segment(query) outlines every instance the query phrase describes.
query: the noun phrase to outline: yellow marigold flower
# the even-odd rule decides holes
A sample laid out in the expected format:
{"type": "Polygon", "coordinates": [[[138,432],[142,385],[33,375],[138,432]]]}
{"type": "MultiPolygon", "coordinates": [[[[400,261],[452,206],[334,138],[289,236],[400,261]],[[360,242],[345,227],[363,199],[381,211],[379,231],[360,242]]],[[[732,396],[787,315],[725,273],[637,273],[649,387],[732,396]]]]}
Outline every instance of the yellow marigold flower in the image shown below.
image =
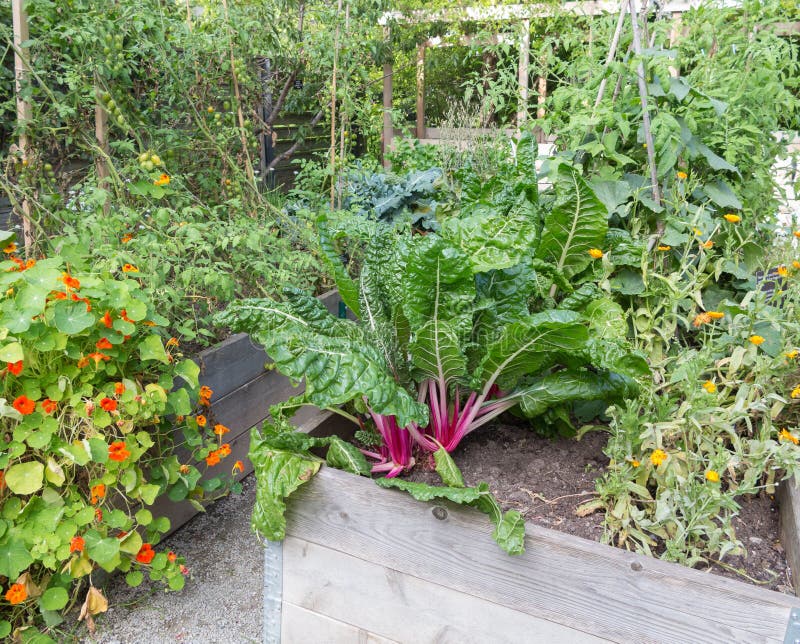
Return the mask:
{"type": "Polygon", "coordinates": [[[634,468],[638,468],[640,465],[641,464],[639,460],[635,459],[631,459],[630,463],[634,468]]]}
{"type": "Polygon", "coordinates": [[[667,458],[667,454],[661,449],[657,449],[652,452],[649,458],[653,465],[658,466],[664,462],[667,458]]]}
{"type": "Polygon", "coordinates": [[[603,257],[603,251],[599,249],[595,248],[591,248],[590,250],[589,248],[588,254],[594,259],[598,259],[603,257]]]}
{"type": "Polygon", "coordinates": [[[792,266],[796,269],[800,269],[800,261],[795,260],[792,262],[792,266]]]}
{"type": "Polygon", "coordinates": [[[799,439],[786,429],[782,429],[779,434],[779,441],[786,441],[791,442],[796,445],[800,444],[800,439],[799,439]]]}
{"type": "Polygon", "coordinates": [[[793,232],[793,235],[798,238],[800,238],[800,230],[797,230],[793,232]]]}
{"type": "Polygon", "coordinates": [[[790,396],[793,400],[794,399],[800,398],[800,385],[798,385],[791,391],[790,396]]]}
{"type": "Polygon", "coordinates": [[[714,470],[709,470],[705,473],[705,477],[709,482],[716,483],[720,481],[720,477],[718,472],[714,470]]]}
{"type": "Polygon", "coordinates": [[[694,319],[692,323],[694,327],[699,327],[712,321],[712,318],[709,313],[704,312],[697,315],[694,319]]]}
{"type": "Polygon", "coordinates": [[[709,393],[714,393],[718,390],[714,382],[707,380],[702,385],[705,390],[709,393]]]}
{"type": "Polygon", "coordinates": [[[679,180],[683,180],[687,179],[688,176],[686,172],[680,171],[679,170],[676,174],[676,175],[679,180]]]}
{"type": "Polygon", "coordinates": [[[794,359],[797,358],[798,354],[798,350],[794,349],[790,351],[785,353],[784,356],[790,359],[794,359]]]}
{"type": "Polygon", "coordinates": [[[787,277],[788,275],[788,268],[784,265],[780,265],[776,269],[779,276],[783,277],[787,277]]]}
{"type": "Polygon", "coordinates": [[[729,213],[724,215],[724,219],[731,223],[738,223],[741,221],[741,217],[735,214],[729,213]]]}
{"type": "Polygon", "coordinates": [[[662,251],[662,252],[671,250],[671,246],[667,245],[659,245],[657,248],[658,251],[662,251]]]}
{"type": "Polygon", "coordinates": [[[703,232],[698,228],[694,228],[693,231],[693,233],[697,236],[702,236],[703,232]]]}
{"type": "Polygon", "coordinates": [[[749,337],[749,342],[757,346],[762,344],[765,340],[762,336],[758,335],[753,335],[749,337]]]}
{"type": "Polygon", "coordinates": [[[707,313],[712,320],[718,320],[723,318],[725,314],[723,313],[725,312],[715,311],[708,311],[707,313]]]}

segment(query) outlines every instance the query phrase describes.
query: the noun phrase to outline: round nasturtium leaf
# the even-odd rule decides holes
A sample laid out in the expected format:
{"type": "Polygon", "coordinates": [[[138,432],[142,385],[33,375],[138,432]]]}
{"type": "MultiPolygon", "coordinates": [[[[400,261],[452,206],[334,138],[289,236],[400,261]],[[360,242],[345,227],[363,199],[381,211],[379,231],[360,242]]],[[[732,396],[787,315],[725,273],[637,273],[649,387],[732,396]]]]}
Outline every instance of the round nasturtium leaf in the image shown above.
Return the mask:
{"type": "Polygon", "coordinates": [[[59,610],[65,607],[69,599],[69,595],[65,589],[60,587],[54,587],[45,591],[40,600],[41,607],[46,610],[59,610]]]}
{"type": "Polygon", "coordinates": [[[68,335],[75,335],[94,325],[96,321],[95,316],[86,310],[86,305],[82,302],[60,301],[55,305],[54,320],[55,324],[59,331],[68,335]]]}
{"type": "Polygon", "coordinates": [[[5,474],[5,480],[6,484],[12,493],[19,495],[27,495],[32,494],[42,488],[44,473],[44,465],[37,461],[31,461],[25,463],[17,464],[10,467],[5,474]]]}

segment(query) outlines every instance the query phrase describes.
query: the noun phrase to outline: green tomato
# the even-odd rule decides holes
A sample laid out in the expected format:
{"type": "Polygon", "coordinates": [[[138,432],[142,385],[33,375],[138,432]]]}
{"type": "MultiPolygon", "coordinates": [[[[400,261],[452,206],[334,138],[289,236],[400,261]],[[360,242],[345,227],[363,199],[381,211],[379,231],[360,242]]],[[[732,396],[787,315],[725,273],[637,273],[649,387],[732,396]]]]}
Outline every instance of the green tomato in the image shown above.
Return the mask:
{"type": "Polygon", "coordinates": [[[158,166],[161,165],[161,160],[159,156],[153,153],[150,157],[150,161],[152,162],[154,166],[158,166]]]}
{"type": "Polygon", "coordinates": [[[53,166],[49,163],[45,163],[43,166],[44,170],[47,172],[52,172],[53,170],[53,166]]]}
{"type": "Polygon", "coordinates": [[[142,164],[147,161],[148,161],[149,157],[149,153],[148,152],[144,152],[139,155],[138,160],[140,164],[142,164]]]}
{"type": "Polygon", "coordinates": [[[142,164],[143,168],[148,171],[152,171],[154,169],[154,165],[152,161],[148,160],[143,163],[142,164]]]}

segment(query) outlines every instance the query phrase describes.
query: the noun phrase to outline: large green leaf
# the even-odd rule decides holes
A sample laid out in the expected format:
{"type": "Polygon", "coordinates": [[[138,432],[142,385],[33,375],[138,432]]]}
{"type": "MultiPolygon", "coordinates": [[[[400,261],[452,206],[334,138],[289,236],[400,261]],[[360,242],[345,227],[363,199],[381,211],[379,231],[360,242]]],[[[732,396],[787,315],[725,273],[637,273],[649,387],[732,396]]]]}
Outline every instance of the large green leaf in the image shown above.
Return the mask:
{"type": "Polygon", "coordinates": [[[416,371],[415,375],[421,380],[431,378],[443,383],[447,383],[466,376],[467,370],[466,358],[461,349],[461,344],[457,335],[450,324],[444,320],[435,318],[420,328],[409,345],[410,356],[416,371]]]}
{"type": "Polygon", "coordinates": [[[18,495],[29,495],[39,490],[43,486],[44,470],[44,466],[41,462],[35,461],[30,461],[13,465],[7,471],[5,475],[5,482],[11,492],[18,495]]]}
{"type": "Polygon", "coordinates": [[[440,447],[434,454],[434,458],[436,470],[445,486],[460,488],[466,487],[462,475],[459,469],[446,449],[440,447]]]}
{"type": "Polygon", "coordinates": [[[360,317],[359,291],[357,284],[349,275],[342,261],[340,253],[336,251],[335,242],[337,236],[332,234],[327,224],[327,218],[323,215],[318,218],[319,239],[321,254],[327,268],[335,280],[342,301],[353,311],[356,317],[360,317]]]}
{"type": "Polygon", "coordinates": [[[523,262],[513,267],[501,270],[495,270],[476,275],[477,297],[474,321],[475,329],[477,333],[496,329],[503,324],[529,316],[528,301],[536,286],[535,274],[530,262],[523,262]]]}
{"type": "Polygon", "coordinates": [[[437,499],[445,499],[455,503],[474,507],[487,514],[495,525],[493,537],[500,546],[510,554],[521,554],[524,550],[524,523],[519,512],[511,511],[503,514],[497,502],[491,493],[486,483],[479,483],[473,487],[438,487],[419,482],[411,482],[403,479],[393,478],[380,478],[375,481],[382,488],[396,488],[407,492],[414,498],[420,501],[431,501],[437,499]]]}
{"type": "Polygon", "coordinates": [[[562,371],[535,379],[518,393],[522,413],[529,418],[540,415],[550,408],[561,404],[578,400],[606,400],[612,402],[635,394],[635,386],[629,379],[612,373],[604,373],[562,371]]]}
{"type": "Polygon", "coordinates": [[[599,337],[591,337],[587,343],[583,353],[588,362],[597,367],[604,369],[632,378],[638,378],[650,375],[650,368],[643,354],[635,350],[626,342],[621,339],[610,340],[599,337]]]}
{"type": "Polygon", "coordinates": [[[5,542],[0,547],[0,576],[15,580],[34,560],[22,541],[8,536],[5,542]]]}
{"type": "Polygon", "coordinates": [[[59,331],[68,335],[75,335],[94,325],[96,318],[92,313],[88,312],[85,303],[65,300],[56,303],[54,309],[54,321],[56,326],[59,331]]]}
{"type": "Polygon", "coordinates": [[[542,238],[536,253],[536,257],[553,264],[569,278],[581,271],[593,260],[588,253],[591,248],[602,248],[607,229],[608,210],[581,176],[575,172],[562,169],[558,172],[556,187],[558,198],[554,207],[545,216],[542,238]]]}

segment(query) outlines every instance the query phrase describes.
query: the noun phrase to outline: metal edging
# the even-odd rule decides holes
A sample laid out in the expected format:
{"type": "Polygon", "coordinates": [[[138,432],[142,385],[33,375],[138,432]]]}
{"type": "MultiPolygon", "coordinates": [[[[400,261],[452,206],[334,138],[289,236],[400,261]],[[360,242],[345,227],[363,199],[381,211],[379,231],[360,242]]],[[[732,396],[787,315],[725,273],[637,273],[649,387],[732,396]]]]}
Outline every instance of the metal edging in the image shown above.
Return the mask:
{"type": "Polygon", "coordinates": [[[800,609],[796,608],[792,608],[789,615],[789,620],[786,631],[784,640],[784,644],[800,644],[800,609]]]}
{"type": "Polygon", "coordinates": [[[264,553],[264,581],[263,604],[264,608],[263,621],[263,644],[280,644],[281,638],[282,585],[283,579],[283,558],[282,554],[283,546],[282,542],[266,541],[264,553]]]}

